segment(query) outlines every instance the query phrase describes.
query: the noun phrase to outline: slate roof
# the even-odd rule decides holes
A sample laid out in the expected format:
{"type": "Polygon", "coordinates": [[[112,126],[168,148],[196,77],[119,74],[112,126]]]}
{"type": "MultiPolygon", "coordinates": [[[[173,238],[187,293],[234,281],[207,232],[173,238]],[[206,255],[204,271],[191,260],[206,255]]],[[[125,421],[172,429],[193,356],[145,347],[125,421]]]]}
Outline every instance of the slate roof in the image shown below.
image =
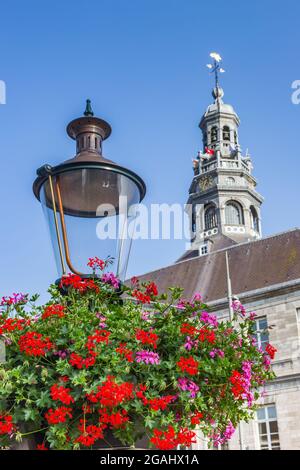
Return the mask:
{"type": "MultiPolygon", "coordinates": [[[[200,292],[205,302],[210,302],[226,298],[227,292],[225,251],[228,252],[229,263],[233,294],[238,294],[294,280],[300,279],[300,229],[296,228],[289,231],[257,240],[239,244],[218,250],[203,256],[198,256],[182,260],[174,264],[148,273],[138,277],[142,280],[151,280],[157,283],[160,291],[164,291],[171,286],[179,286],[183,288],[185,298],[191,298],[195,292],[200,292]]],[[[190,256],[195,256],[195,253],[190,253],[190,256]]]]}

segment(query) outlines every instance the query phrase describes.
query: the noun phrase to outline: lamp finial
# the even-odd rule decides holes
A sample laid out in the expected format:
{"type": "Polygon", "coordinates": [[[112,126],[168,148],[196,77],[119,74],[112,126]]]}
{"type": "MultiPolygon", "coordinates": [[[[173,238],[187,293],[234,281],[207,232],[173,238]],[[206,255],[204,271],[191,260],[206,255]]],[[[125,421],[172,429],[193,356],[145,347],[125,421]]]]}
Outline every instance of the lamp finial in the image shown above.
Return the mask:
{"type": "Polygon", "coordinates": [[[92,100],[88,99],[86,101],[86,107],[84,112],[84,116],[94,116],[94,115],[91,105],[91,101],[92,100]]]}

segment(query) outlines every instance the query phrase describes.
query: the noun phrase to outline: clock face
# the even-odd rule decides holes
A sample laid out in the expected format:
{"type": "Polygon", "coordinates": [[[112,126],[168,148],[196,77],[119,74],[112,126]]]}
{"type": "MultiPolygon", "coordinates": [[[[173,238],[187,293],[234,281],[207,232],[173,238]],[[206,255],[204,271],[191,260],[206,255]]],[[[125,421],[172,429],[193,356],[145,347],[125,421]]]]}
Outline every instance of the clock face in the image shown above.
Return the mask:
{"type": "Polygon", "coordinates": [[[199,181],[199,186],[201,191],[204,191],[208,189],[214,185],[214,181],[213,177],[209,176],[203,176],[199,181]]]}

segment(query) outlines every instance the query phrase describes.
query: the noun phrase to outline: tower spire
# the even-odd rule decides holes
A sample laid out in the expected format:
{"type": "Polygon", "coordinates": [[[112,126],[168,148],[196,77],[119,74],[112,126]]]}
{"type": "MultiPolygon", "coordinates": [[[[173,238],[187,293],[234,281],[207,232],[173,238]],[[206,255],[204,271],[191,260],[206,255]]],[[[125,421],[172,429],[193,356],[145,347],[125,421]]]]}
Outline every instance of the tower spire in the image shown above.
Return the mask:
{"type": "Polygon", "coordinates": [[[216,52],[212,52],[211,51],[210,56],[213,60],[212,63],[207,64],[207,66],[210,70],[210,73],[213,73],[215,77],[215,88],[218,89],[219,87],[219,73],[223,73],[226,71],[221,67],[222,57],[216,52]]]}
{"type": "Polygon", "coordinates": [[[248,240],[260,238],[261,234],[261,228],[260,209],[263,199],[256,189],[256,181],[252,174],[252,163],[249,155],[243,156],[238,138],[239,118],[232,106],[223,101],[224,92],[219,83],[219,74],[225,72],[221,65],[222,58],[217,52],[211,52],[212,63],[206,65],[214,75],[215,85],[212,93],[214,100],[207,108],[201,119],[199,126],[202,132],[203,152],[199,152],[197,156],[193,161],[193,179],[189,192],[188,204],[192,204],[191,223],[191,233],[192,249],[198,249],[200,255],[235,243],[240,243],[248,240]]]}

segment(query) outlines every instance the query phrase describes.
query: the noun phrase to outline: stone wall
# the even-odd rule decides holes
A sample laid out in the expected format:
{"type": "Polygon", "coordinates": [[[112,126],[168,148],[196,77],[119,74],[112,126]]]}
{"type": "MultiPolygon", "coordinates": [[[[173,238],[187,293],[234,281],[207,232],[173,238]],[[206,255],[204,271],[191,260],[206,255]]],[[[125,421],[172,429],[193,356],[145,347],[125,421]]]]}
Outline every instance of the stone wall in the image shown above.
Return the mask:
{"type": "MultiPolygon", "coordinates": [[[[289,449],[300,450],[300,330],[299,315],[297,318],[297,309],[300,309],[300,290],[284,294],[278,289],[277,295],[270,298],[266,297],[255,301],[249,300],[245,305],[248,311],[255,311],[259,317],[267,316],[268,325],[272,327],[269,333],[269,342],[276,347],[278,351],[273,362],[273,369],[277,376],[274,381],[266,385],[264,396],[260,400],[259,404],[264,405],[275,404],[279,431],[280,448],[284,450],[289,449]]],[[[247,449],[251,450],[260,449],[258,425],[255,419],[248,423],[243,422],[236,431],[228,446],[230,450],[247,449]]],[[[206,442],[200,437],[195,448],[202,449],[208,448],[206,442]]],[[[219,310],[220,319],[228,317],[228,309],[219,310]]],[[[214,304],[214,311],[218,306],[214,304]]]]}

